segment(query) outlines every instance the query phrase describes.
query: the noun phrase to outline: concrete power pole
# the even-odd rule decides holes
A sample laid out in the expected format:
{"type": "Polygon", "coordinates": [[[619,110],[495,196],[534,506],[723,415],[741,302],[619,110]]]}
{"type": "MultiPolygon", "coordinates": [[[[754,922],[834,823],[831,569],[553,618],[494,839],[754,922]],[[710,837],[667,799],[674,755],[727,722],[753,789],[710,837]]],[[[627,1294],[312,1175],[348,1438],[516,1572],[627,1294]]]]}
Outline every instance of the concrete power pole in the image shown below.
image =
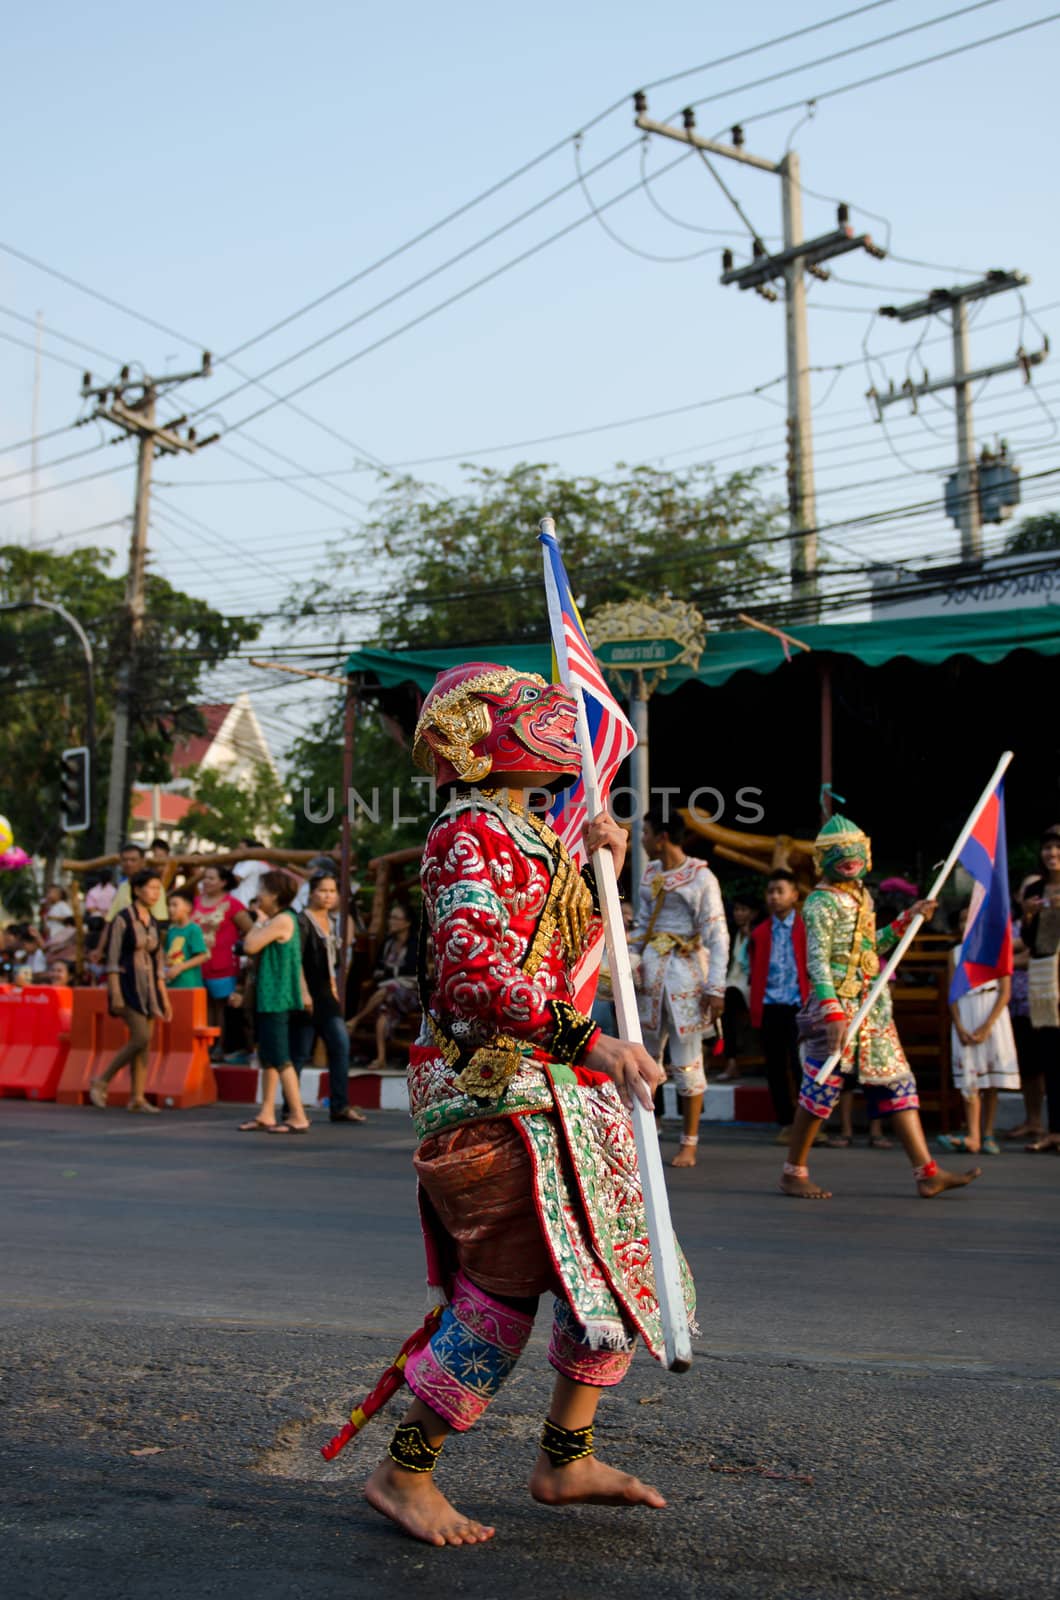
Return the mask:
{"type": "Polygon", "coordinates": [[[152,470],[155,454],[193,453],[216,438],[217,434],[198,441],[193,428],[178,432],[188,419],[181,416],[162,426],[157,421],[157,400],[168,388],[211,374],[211,356],[205,351],[200,369],[155,379],[147,375],[133,380],[126,366],[116,383],[93,388],[91,373],[84,374],[81,396],[98,401],[91,420],[107,420],[138,441],[136,492],[125,596],[126,649],[118,677],[104,839],[104,854],[112,854],[120,847],[127,823],[131,785],[129,762],[130,731],[138,687],[138,661],[145,620],[145,581],[152,470]]]}
{"type": "Polygon", "coordinates": [[[982,560],[982,509],[976,457],[971,392],[973,382],[1020,369],[1029,383],[1031,369],[1045,360],[1049,350],[1047,342],[1041,351],[1029,353],[1020,348],[1011,361],[972,370],[969,365],[966,305],[970,302],[1023,287],[1031,280],[1024,274],[996,270],[971,283],[933,290],[925,299],[900,307],[881,307],[879,314],[905,323],[950,310],[954,369],[951,377],[914,383],[911,379],[882,395],[870,388],[868,397],[875,405],[880,420],[885,407],[906,400],[915,412],[919,397],[949,389],[954,390],[957,434],[957,464],[954,518],[960,531],[962,562],[973,563],[982,560]]]}
{"type": "Polygon", "coordinates": [[[790,150],[779,164],[782,187],[783,249],[792,255],[784,270],[785,294],[786,370],[788,412],[789,504],[790,529],[800,535],[793,542],[791,556],[792,585],[794,592],[817,601],[817,528],[812,436],[812,405],[810,381],[805,275],[801,258],[795,253],[803,246],[802,195],[798,154],[790,150]]]}
{"type": "Polygon", "coordinates": [[[807,241],[803,237],[801,177],[798,154],[790,149],[778,162],[745,151],[743,128],[734,126],[730,145],[697,134],[693,109],[685,109],[681,128],[650,119],[644,93],[635,95],[635,125],[646,132],[672,139],[696,149],[752,236],[753,260],[746,266],[735,268],[731,251],[723,252],[722,285],[736,284],[741,290],[754,289],[768,302],[778,299],[769,282],[782,279],[785,287],[789,525],[792,535],[791,578],[794,597],[807,602],[814,616],[818,605],[816,508],[813,466],[810,375],[805,276],[807,271],[824,280],[830,276],[820,263],[832,257],[862,248],[877,259],[886,255],[867,234],[855,235],[846,206],[840,206],[837,230],[807,241]],[[781,177],[782,191],[783,247],[779,252],[770,252],[709,160],[707,152],[781,177]]]}

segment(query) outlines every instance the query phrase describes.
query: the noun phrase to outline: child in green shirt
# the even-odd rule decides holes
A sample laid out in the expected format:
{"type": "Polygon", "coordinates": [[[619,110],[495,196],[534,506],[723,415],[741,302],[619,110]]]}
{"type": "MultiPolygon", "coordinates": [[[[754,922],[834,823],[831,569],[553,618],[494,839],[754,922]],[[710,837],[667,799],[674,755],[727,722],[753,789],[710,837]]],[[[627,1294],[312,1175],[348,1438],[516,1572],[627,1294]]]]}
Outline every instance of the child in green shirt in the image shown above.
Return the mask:
{"type": "Polygon", "coordinates": [[[169,988],[189,988],[204,987],[204,982],[200,969],[206,960],[208,953],[202,929],[191,918],[195,900],[193,892],[184,888],[176,888],[169,891],[169,906],[170,920],[165,937],[165,976],[169,988]]]}

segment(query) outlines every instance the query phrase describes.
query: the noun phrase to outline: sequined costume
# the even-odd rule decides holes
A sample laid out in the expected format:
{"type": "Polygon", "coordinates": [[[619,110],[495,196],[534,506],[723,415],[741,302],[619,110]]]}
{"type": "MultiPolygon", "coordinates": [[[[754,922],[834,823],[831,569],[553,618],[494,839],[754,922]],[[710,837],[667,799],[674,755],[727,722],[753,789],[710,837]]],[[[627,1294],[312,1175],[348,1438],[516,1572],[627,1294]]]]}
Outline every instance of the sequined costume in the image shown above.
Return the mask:
{"type": "Polygon", "coordinates": [[[458,1431],[473,1425],[503,1381],[529,1337],[537,1296],[550,1290],[556,1298],[549,1358],[556,1370],[587,1384],[609,1387],[625,1375],[637,1334],[658,1358],[663,1347],[631,1122],[611,1081],[583,1066],[600,1030],[574,1007],[571,974],[596,917],[590,874],[580,875],[553,830],[524,809],[515,790],[470,787],[519,769],[578,771],[572,701],[563,689],[485,662],[445,674],[424,704],[414,747],[421,765],[457,787],[427,839],[422,868],[423,928],[433,962],[423,961],[424,1026],[409,1063],[410,1100],[419,1146],[415,1156],[430,1280],[447,1302],[438,1331],[408,1359],[404,1374],[414,1393],[458,1431]]]}
{"type": "Polygon", "coordinates": [[[871,864],[869,839],[848,820],[837,815],[822,829],[817,841],[818,865],[824,876],[801,907],[807,938],[807,969],[812,992],[799,1018],[806,1066],[798,1103],[817,1117],[828,1117],[843,1087],[856,1077],[866,1091],[871,1116],[919,1107],[916,1085],[894,1024],[890,991],[885,987],[855,1035],[847,1040],[836,1072],[823,1084],[817,1083],[813,1072],[829,1055],[825,1029],[830,1022],[851,1020],[880,972],[881,960],[897,945],[913,913],[907,911],[878,933],[871,894],[860,878],[871,864]],[[861,875],[850,880],[834,873],[837,862],[854,856],[864,861],[861,875]]]}
{"type": "Polygon", "coordinates": [[[636,918],[629,942],[636,963],[640,1015],[646,1048],[658,1057],[669,1039],[671,1066],[678,1093],[685,1097],[703,1093],[707,1084],[702,1059],[706,1000],[724,997],[729,953],[729,936],[718,879],[703,860],[688,858],[667,872],[660,861],[649,861],[640,888],[636,918]]]}

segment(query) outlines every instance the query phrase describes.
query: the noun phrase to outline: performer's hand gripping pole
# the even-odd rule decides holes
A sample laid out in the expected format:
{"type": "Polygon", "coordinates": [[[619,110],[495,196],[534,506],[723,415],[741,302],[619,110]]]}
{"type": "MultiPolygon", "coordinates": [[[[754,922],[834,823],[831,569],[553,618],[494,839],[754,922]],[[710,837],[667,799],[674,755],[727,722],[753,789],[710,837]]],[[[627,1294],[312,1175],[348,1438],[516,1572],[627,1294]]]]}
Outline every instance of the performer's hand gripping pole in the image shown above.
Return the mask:
{"type": "MultiPolygon", "coordinates": [[[[835,1070],[850,1039],[855,1037],[923,923],[923,916],[918,913],[911,921],[854,1016],[847,1025],[839,1049],[830,1054],[815,1074],[816,1082],[825,1082],[835,1070]]],[[[979,818],[981,812],[1013,759],[1013,752],[1007,751],[1003,755],[962,830],[953,848],[937,874],[925,898],[934,901],[941,892],[979,818]]]]}
{"type": "MultiPolygon", "coordinates": [[[[672,1372],[688,1371],[692,1361],[691,1340],[654,1114],[633,1097],[632,1117],[667,1365],[672,1372]]],[[[618,1022],[619,1037],[628,1042],[642,1044],[642,1035],[613,858],[609,850],[597,850],[592,857],[618,1022]]],[[[578,712],[578,730],[587,816],[591,819],[603,809],[587,717],[581,691],[574,689],[578,712]]],[[[545,579],[553,639],[563,639],[560,603],[549,564],[546,560],[545,579]]],[[[541,530],[554,534],[554,520],[545,517],[541,530]]]]}

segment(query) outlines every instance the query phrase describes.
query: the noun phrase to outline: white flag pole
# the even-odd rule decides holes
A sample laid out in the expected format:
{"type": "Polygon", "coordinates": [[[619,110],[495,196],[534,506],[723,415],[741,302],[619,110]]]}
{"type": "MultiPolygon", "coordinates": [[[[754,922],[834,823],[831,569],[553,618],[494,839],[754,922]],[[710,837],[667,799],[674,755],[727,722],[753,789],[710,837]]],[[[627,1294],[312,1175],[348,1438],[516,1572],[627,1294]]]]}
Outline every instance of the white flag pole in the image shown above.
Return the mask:
{"type": "MultiPolygon", "coordinates": [[[[868,994],[845,1029],[843,1041],[839,1049],[828,1056],[815,1075],[817,1082],[825,1082],[832,1074],[849,1040],[855,1037],[923,923],[923,917],[918,913],[909,924],[871,988],[868,994]]],[[[937,898],[954,867],[985,805],[1013,759],[1013,752],[1007,751],[1003,755],[970,815],[950,853],[924,898],[930,901],[937,898]]]]}
{"type": "MultiPolygon", "coordinates": [[[[632,1096],[632,1117],[667,1365],[672,1372],[688,1371],[692,1360],[691,1341],[656,1125],[652,1112],[632,1096]]],[[[628,1042],[642,1044],[639,1016],[613,858],[609,850],[597,850],[592,858],[618,1021],[619,1037],[628,1042]]],[[[603,809],[583,695],[575,689],[587,817],[592,818],[603,809]]],[[[560,599],[547,550],[543,554],[550,627],[563,682],[570,687],[560,599]]],[[[541,519],[541,531],[554,537],[555,527],[552,517],[541,519]]]]}

